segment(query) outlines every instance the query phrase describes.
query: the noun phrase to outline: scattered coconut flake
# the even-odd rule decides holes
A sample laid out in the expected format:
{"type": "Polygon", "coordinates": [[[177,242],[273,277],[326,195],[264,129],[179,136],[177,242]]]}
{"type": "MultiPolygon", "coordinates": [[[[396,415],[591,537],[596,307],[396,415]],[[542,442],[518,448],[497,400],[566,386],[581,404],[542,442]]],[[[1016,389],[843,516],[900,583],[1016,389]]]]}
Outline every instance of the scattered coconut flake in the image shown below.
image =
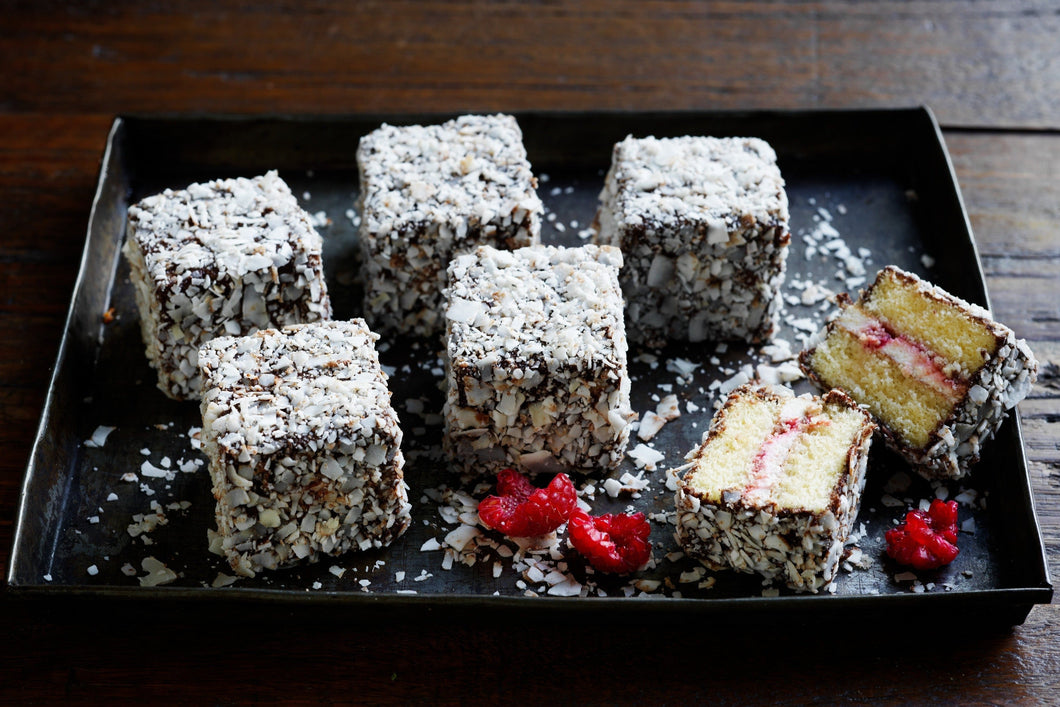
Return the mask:
{"type": "Polygon", "coordinates": [[[969,518],[961,523],[961,531],[967,533],[971,534],[975,534],[976,530],[976,524],[974,518],[969,518]]]}
{"type": "Polygon", "coordinates": [[[431,538],[422,544],[419,551],[433,551],[441,549],[441,545],[436,538],[431,538]]]}
{"type": "Polygon", "coordinates": [[[480,531],[473,526],[462,524],[446,535],[444,539],[444,544],[461,553],[468,544],[481,535],[480,531]]]}
{"type": "Polygon", "coordinates": [[[146,587],[158,586],[168,584],[176,580],[178,575],[163,563],[153,556],[147,556],[141,562],[141,567],[147,574],[139,578],[140,585],[146,587]]]}
{"type": "Polygon", "coordinates": [[[691,570],[684,572],[679,575],[678,582],[683,584],[699,582],[706,575],[706,568],[702,566],[697,566],[691,570]]]}
{"type": "Polygon", "coordinates": [[[342,578],[347,569],[337,565],[333,565],[329,567],[329,572],[338,578],[342,578]]]}
{"type": "Polygon", "coordinates": [[[562,582],[551,585],[547,591],[547,595],[566,597],[579,596],[584,586],[571,577],[565,576],[562,582]]]}
{"type": "Polygon", "coordinates": [[[652,411],[647,411],[642,415],[639,425],[637,433],[638,438],[643,441],[650,441],[662,428],[666,424],[667,420],[652,411]]]}
{"type": "Polygon", "coordinates": [[[899,493],[903,493],[909,489],[912,479],[909,474],[903,471],[899,471],[894,474],[888,479],[883,488],[884,492],[890,494],[899,493]]]}
{"type": "Polygon", "coordinates": [[[86,571],[88,575],[93,576],[98,575],[99,571],[97,565],[93,564],[88,567],[86,571]]]}
{"type": "Polygon", "coordinates": [[[90,439],[85,441],[85,446],[91,448],[102,448],[104,445],[109,434],[117,428],[113,426],[99,425],[92,434],[90,439]]]}
{"type": "Polygon", "coordinates": [[[688,360],[683,358],[675,358],[666,360],[666,370],[677,374],[687,379],[691,377],[700,364],[688,360]]]}
{"type": "Polygon", "coordinates": [[[144,477],[155,478],[167,478],[171,480],[174,478],[171,471],[154,466],[147,459],[141,464],[140,472],[144,477]]]}
{"type": "Polygon", "coordinates": [[[657,468],[657,464],[665,458],[664,454],[644,444],[639,444],[627,453],[627,454],[634,462],[637,467],[652,471],[657,468]]]}
{"type": "Polygon", "coordinates": [[[212,588],[220,588],[229,586],[235,583],[239,578],[219,572],[211,584],[212,588]]]}
{"type": "Polygon", "coordinates": [[[882,495],[881,501],[882,505],[889,508],[904,507],[905,503],[901,500],[889,494],[882,495]]]}
{"type": "Polygon", "coordinates": [[[732,376],[720,384],[718,391],[721,396],[726,396],[737,388],[749,382],[753,376],[753,370],[750,364],[747,364],[732,376]]]}

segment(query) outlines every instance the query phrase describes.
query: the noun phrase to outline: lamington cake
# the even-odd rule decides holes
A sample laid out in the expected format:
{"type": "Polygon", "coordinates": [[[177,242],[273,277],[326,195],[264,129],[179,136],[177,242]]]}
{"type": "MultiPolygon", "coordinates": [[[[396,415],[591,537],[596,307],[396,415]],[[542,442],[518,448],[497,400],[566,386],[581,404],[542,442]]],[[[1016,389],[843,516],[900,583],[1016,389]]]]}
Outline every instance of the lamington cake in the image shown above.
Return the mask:
{"type": "Polygon", "coordinates": [[[615,145],[596,218],[597,242],[622,248],[626,264],[621,274],[630,340],[652,347],[662,346],[669,340],[733,339],[756,343],[768,340],[775,332],[790,235],[788,228],[788,201],[774,151],[766,142],[755,138],[682,137],[674,138],[629,138],[615,145]]]}
{"type": "Polygon", "coordinates": [[[330,555],[385,546],[405,531],[411,519],[403,473],[402,434],[374,345],[378,337],[359,319],[264,330],[245,337],[220,337],[204,345],[198,357],[206,387],[201,404],[203,449],[208,458],[216,506],[219,548],[237,573],[244,576],[330,555]]]}
{"type": "Polygon", "coordinates": [[[357,154],[360,177],[360,242],[364,260],[365,284],[364,314],[374,330],[428,336],[443,330],[442,297],[447,265],[452,257],[484,244],[508,250],[537,243],[543,209],[516,119],[507,115],[474,116],[469,114],[440,125],[399,127],[385,124],[362,139],[357,154]]]}
{"type": "Polygon", "coordinates": [[[978,459],[982,444],[994,434],[1007,412],[1026,396],[1036,376],[1037,362],[1024,341],[1017,339],[1010,329],[994,321],[987,310],[957,298],[909,273],[890,265],[879,272],[874,283],[854,302],[843,295],[840,312],[799,356],[802,369],[820,388],[841,388],[874,415],[888,444],[928,478],[961,478],[978,459]]]}
{"type": "Polygon", "coordinates": [[[787,388],[748,384],[733,391],[714,418],[702,444],[689,455],[689,469],[679,481],[676,494],[677,540],[686,553],[714,570],[727,569],[758,573],[770,580],[780,580],[794,590],[815,592],[834,580],[843,548],[857,514],[874,427],[870,417],[840,391],[830,391],[821,398],[808,395],[796,396],[787,388]]]}
{"type": "Polygon", "coordinates": [[[199,399],[202,385],[196,358],[200,346],[216,336],[248,334],[259,329],[329,319],[331,312],[321,261],[322,240],[284,181],[273,170],[260,177],[216,180],[151,196],[128,208],[127,239],[122,250],[129,264],[147,357],[158,376],[158,387],[171,398],[199,399]]]}
{"type": "Polygon", "coordinates": [[[588,245],[577,248],[536,246],[505,252],[486,246],[454,259],[448,270],[449,285],[446,291],[447,385],[444,444],[455,467],[462,472],[491,475],[507,467],[519,467],[531,473],[569,471],[599,474],[615,468],[623,459],[632,418],[622,300],[617,276],[623,257],[616,248],[588,245]]]}

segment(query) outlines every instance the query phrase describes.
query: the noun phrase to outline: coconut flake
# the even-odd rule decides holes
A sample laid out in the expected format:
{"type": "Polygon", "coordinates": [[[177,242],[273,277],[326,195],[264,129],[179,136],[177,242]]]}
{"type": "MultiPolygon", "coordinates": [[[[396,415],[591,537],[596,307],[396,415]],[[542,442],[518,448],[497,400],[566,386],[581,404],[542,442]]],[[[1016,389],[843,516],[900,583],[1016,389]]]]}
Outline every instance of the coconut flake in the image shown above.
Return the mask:
{"type": "Polygon", "coordinates": [[[95,430],[91,436],[91,438],[85,441],[85,446],[91,448],[102,448],[104,445],[109,434],[116,429],[116,427],[100,425],[95,430]]]}

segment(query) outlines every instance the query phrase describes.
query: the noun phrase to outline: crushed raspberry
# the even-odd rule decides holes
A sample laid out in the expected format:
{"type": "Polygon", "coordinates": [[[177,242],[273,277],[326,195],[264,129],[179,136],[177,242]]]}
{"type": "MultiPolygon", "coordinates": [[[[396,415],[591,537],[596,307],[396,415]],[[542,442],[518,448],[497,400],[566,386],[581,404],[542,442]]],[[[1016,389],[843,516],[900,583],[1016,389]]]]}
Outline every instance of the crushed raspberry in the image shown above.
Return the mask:
{"type": "Polygon", "coordinates": [[[577,502],[577,495],[573,483],[566,474],[560,473],[543,489],[535,487],[522,475],[511,469],[504,469],[498,474],[497,495],[487,497],[480,502],[478,508],[479,517],[484,525],[512,537],[529,537],[541,535],[551,532],[567,521],[577,502]]]}
{"type": "Polygon", "coordinates": [[[568,526],[569,539],[575,548],[599,571],[617,574],[626,574],[636,570],[648,562],[651,554],[650,526],[643,513],[625,514],[607,514],[600,516],[590,516],[579,508],[571,514],[568,526]]]}
{"type": "Polygon", "coordinates": [[[900,563],[921,570],[934,569],[950,563],[957,557],[959,551],[956,545],[957,535],[957,503],[953,501],[944,502],[936,499],[932,501],[928,511],[915,510],[907,513],[905,521],[898,526],[887,531],[885,537],[887,544],[887,554],[900,563]]]}

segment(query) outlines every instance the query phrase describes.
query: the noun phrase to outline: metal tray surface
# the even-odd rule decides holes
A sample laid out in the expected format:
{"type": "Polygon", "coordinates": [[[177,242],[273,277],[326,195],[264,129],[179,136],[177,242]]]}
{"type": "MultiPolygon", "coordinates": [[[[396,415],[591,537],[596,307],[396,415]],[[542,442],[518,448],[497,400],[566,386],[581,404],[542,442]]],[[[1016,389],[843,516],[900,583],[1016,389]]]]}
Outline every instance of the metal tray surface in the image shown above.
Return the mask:
{"type": "MultiPolygon", "coordinates": [[[[609,498],[600,482],[591,504],[596,514],[635,508],[660,518],[652,523],[655,563],[635,578],[661,581],[656,592],[630,591],[627,579],[588,575],[573,550],[565,553],[571,575],[596,586],[587,598],[547,596],[547,584],[526,579],[495,551],[479,550],[476,563],[443,568],[444,550],[420,550],[456,527],[434,490],[447,487],[485,495],[449,472],[440,451],[440,340],[381,340],[382,360],[390,369],[394,404],[402,421],[414,524],[389,548],[269,573],[219,589],[210,586],[227,563],[206,550],[214,507],[206,465],[165,478],[142,475],[145,460],[157,468],[202,459],[188,433],[201,425],[198,404],[172,402],[159,391],[144,356],[127,266],[119,254],[128,204],[165,188],[222,176],[251,176],[277,167],[310,212],[325,211],[325,267],[336,318],[358,316],[355,151],[359,137],[381,124],[443,120],[438,115],[322,118],[130,117],[116,119],[107,143],[78,281],[24,484],[8,581],[15,594],[273,601],[356,606],[522,608],[649,616],[657,612],[711,615],[711,620],[768,620],[799,615],[895,617],[917,611],[972,609],[1001,623],[1021,623],[1033,604],[1050,601],[1052,592],[1031,494],[1018,416],[1010,416],[969,479],[940,486],[951,498],[970,488],[976,500],[961,505],[960,519],[974,519],[974,533],[961,532],[958,560],[937,572],[918,572],[915,584],[883,552],[882,533],[906,512],[906,502],[935,497],[937,490],[876,443],[859,518],[866,532],[858,544],[872,566],[842,572],[833,594],[803,595],[766,591],[759,577],[718,571],[683,583],[698,562],[666,555],[677,550],[672,525],[661,518],[674,507],[664,474],[698,443],[721,396],[711,384],[760,359],[755,347],[675,344],[662,351],[630,350],[633,408],[642,414],[669,392],[677,394],[683,412],[650,442],[666,456],[639,497],[609,498]],[[168,586],[140,587],[141,559],[153,555],[180,575],[168,586]],[[137,514],[152,515],[152,500],[164,510],[165,523],[135,538],[127,531],[137,514]],[[116,427],[101,448],[85,446],[99,424],[116,427]],[[666,364],[679,357],[699,365],[682,380],[666,364]],[[913,481],[903,492],[890,485],[904,471],[913,481]]],[[[835,276],[844,266],[824,244],[834,239],[832,228],[855,255],[866,255],[866,282],[886,263],[916,272],[964,299],[989,306],[978,255],[940,131],[929,110],[923,108],[873,111],[619,114],[518,114],[549,218],[541,234],[545,243],[579,244],[591,222],[614,142],[631,135],[754,135],[774,145],[787,183],[793,238],[784,292],[792,297],[779,336],[800,350],[799,336],[820,325],[830,308],[827,302],[797,303],[808,280],[845,292],[848,284],[835,276]]],[[[639,472],[628,459],[614,476],[639,472]]],[[[804,379],[792,385],[798,393],[811,389],[804,379]]]]}

